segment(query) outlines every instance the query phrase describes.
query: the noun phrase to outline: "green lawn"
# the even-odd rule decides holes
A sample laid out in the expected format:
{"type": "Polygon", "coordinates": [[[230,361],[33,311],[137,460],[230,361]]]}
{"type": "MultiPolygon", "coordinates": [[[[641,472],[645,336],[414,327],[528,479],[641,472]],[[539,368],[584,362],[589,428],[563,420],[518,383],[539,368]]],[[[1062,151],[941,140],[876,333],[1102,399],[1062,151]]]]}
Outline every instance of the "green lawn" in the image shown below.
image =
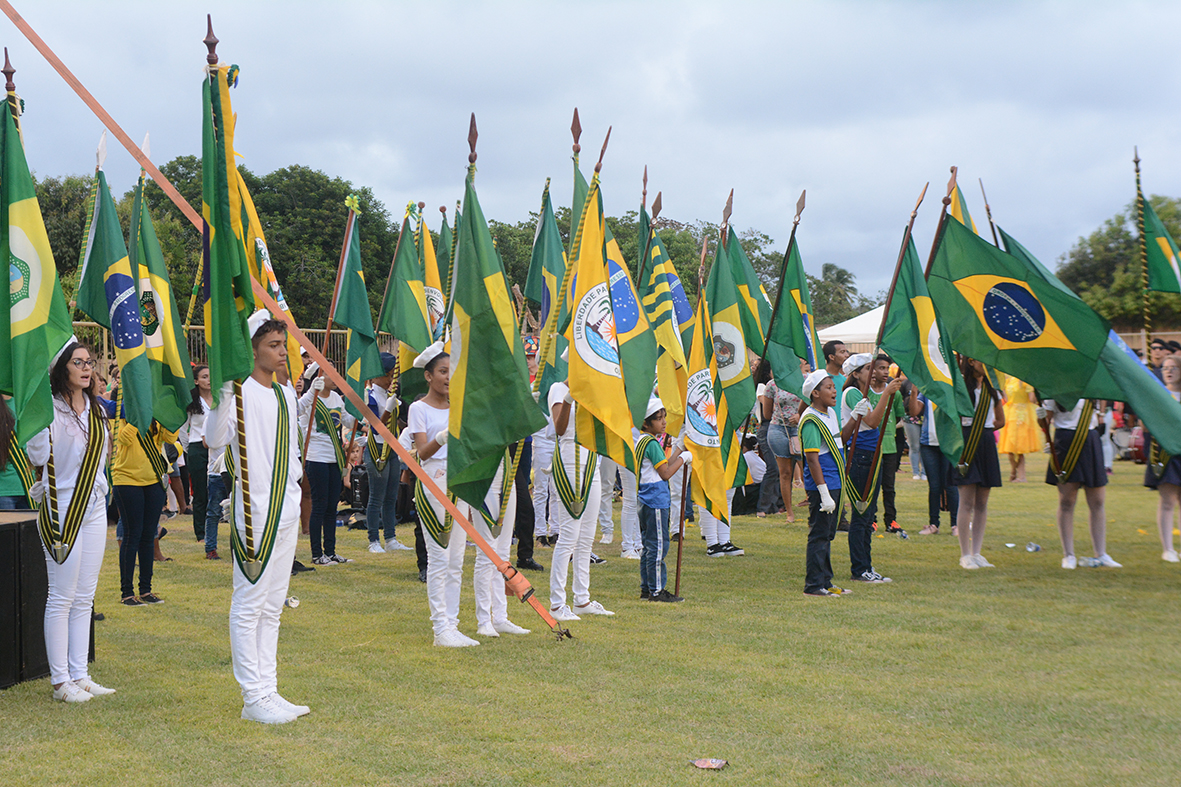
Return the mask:
{"type": "MultiPolygon", "coordinates": [[[[361,531],[342,532],[338,551],[357,562],[295,577],[291,585],[302,606],[284,613],[280,647],[280,688],[289,699],[312,706],[312,715],[277,728],[243,722],[228,651],[229,561],[206,562],[185,518],[172,521],[163,547],[176,561],[157,567],[156,589],[168,602],[159,608],[130,609],[119,606],[114,530],[99,586],[96,679],[119,692],[78,707],[52,703],[47,680],[0,691],[0,782],[8,784],[227,785],[427,784],[432,785],[930,784],[1177,784],[1181,777],[1181,638],[1177,626],[1181,566],[1162,563],[1154,524],[1156,495],[1140,486],[1143,468],[1120,463],[1108,496],[1109,551],[1125,568],[1062,570],[1054,518],[1055,492],[1041,483],[1010,485],[994,494],[985,554],[998,568],[964,572],[949,528],[936,537],[916,536],[926,519],[926,484],[911,481],[905,463],[898,482],[901,522],[913,536],[874,538],[875,566],[895,581],[884,586],[855,585],[851,598],[813,599],[802,596],[805,525],[749,517],[737,521],[733,539],[748,552],[743,558],[707,559],[694,528],[685,557],[682,605],[639,602],[638,563],[618,558],[618,545],[599,547],[609,563],[592,569],[592,594],[618,615],[570,624],[576,639],[558,644],[531,610],[510,599],[510,615],[535,633],[456,650],[432,648],[424,586],[418,583],[413,551],[370,556],[361,531]],[[731,765],[721,773],[696,771],[688,762],[699,757],[725,757],[731,765]],[[1025,552],[1029,540],[1043,545],[1040,553],[1025,552]]],[[[465,578],[460,627],[475,635],[470,579],[465,578]]],[[[838,534],[833,557],[840,585],[849,567],[844,536],[838,534]]],[[[1078,515],[1077,552],[1090,555],[1084,508],[1078,515]]],[[[545,596],[549,575],[528,575],[545,596]]],[[[540,548],[536,557],[548,568],[551,552],[540,548]]]]}

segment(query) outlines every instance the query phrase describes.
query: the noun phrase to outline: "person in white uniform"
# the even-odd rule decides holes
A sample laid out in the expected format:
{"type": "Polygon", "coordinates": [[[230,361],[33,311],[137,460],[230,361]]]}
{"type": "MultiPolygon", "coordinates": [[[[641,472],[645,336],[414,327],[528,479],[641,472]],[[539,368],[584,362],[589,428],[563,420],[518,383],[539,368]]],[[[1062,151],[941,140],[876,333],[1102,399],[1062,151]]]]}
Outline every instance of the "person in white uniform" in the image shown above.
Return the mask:
{"type": "Polygon", "coordinates": [[[51,424],[28,443],[28,457],[40,477],[30,490],[33,500],[40,504],[39,525],[48,578],[48,593],[44,618],[44,633],[54,700],[70,703],[86,702],[94,696],[115,693],[91,680],[88,670],[89,638],[92,608],[106,541],[106,497],[109,487],[104,469],[110,454],[107,418],[89,386],[95,363],[88,349],[72,338],[51,364],[50,377],[54,414],[51,424]]]}
{"type": "MultiPolygon", "coordinates": [[[[527,634],[531,631],[508,620],[506,591],[504,577],[489,557],[481,550],[477,550],[474,567],[473,582],[476,607],[477,631],[478,636],[497,637],[501,634],[527,634]]],[[[501,462],[483,503],[485,511],[495,523],[503,510],[504,514],[497,532],[480,511],[472,510],[471,523],[503,560],[509,559],[516,516],[516,485],[510,481],[506,486],[504,477],[511,462],[506,459],[501,462]]]]}
{"type": "Polygon", "coordinates": [[[539,546],[552,547],[557,533],[556,523],[557,515],[556,508],[559,504],[553,486],[552,463],[556,440],[552,419],[547,414],[547,424],[545,428],[534,433],[532,437],[532,454],[533,479],[532,496],[535,520],[534,535],[539,546]]]}
{"type": "MultiPolygon", "coordinates": [[[[613,500],[616,472],[621,482],[622,498],[620,522],[621,544],[621,557],[625,559],[640,560],[642,546],[638,516],[636,478],[634,474],[604,455],[600,459],[601,493],[598,519],[601,532],[600,543],[608,544],[612,543],[614,530],[613,515],[613,500]]],[[[633,444],[640,439],[640,432],[633,428],[633,444]]]]}
{"type": "Polygon", "coordinates": [[[223,385],[218,402],[206,422],[206,441],[212,453],[223,453],[232,478],[231,505],[231,538],[233,546],[233,589],[229,617],[230,641],[234,674],[243,695],[242,719],[264,723],[286,723],[310,712],[308,707],[287,702],[277,691],[277,650],[280,619],[288,589],[299,529],[302,467],[295,391],[288,380],[286,361],[286,328],[262,309],[248,319],[254,353],[254,372],[241,383],[241,393],[255,561],[248,563],[242,457],[239,450],[235,398],[232,383],[223,385]]]}
{"type": "Polygon", "coordinates": [[[348,465],[340,428],[352,429],[356,419],[345,410],[343,399],[329,379],[320,371],[298,403],[298,418],[301,425],[310,430],[305,467],[311,495],[310,539],[313,564],[324,566],[353,562],[336,554],[336,520],[338,504],[343,487],[342,479],[348,465]]]}
{"type": "Polygon", "coordinates": [[[589,588],[591,551],[600,504],[601,479],[597,455],[576,444],[575,437],[574,401],[567,383],[554,383],[549,391],[548,404],[557,437],[557,445],[552,465],[555,485],[559,499],[556,505],[559,536],[554,552],[550,581],[551,613],[557,621],[579,620],[581,614],[615,615],[590,597],[589,588]],[[573,609],[567,604],[566,585],[571,564],[573,564],[573,609]]]}

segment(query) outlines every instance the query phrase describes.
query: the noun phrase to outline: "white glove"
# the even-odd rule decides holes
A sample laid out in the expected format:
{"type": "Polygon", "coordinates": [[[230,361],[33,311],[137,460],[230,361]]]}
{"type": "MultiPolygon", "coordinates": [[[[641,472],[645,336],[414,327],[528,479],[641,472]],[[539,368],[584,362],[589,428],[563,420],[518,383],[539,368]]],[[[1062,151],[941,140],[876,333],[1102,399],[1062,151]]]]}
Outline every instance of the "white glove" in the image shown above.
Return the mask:
{"type": "Polygon", "coordinates": [[[232,381],[227,381],[221,386],[219,399],[227,399],[233,396],[234,392],[233,383],[232,381]]]}
{"type": "Polygon", "coordinates": [[[830,494],[826,484],[820,484],[816,486],[821,498],[821,504],[820,508],[823,513],[832,513],[836,509],[836,504],[830,494]]]}
{"type": "Polygon", "coordinates": [[[574,400],[569,390],[568,390],[563,399],[564,403],[572,405],[574,402],[574,400]]]}
{"type": "Polygon", "coordinates": [[[535,402],[539,402],[540,391],[533,391],[532,394],[533,399],[535,402]]]}
{"type": "Polygon", "coordinates": [[[1038,406],[1036,409],[1036,419],[1040,421],[1047,419],[1047,410],[1042,406],[1038,406]]]}
{"type": "Polygon", "coordinates": [[[688,451],[684,451],[679,455],[684,465],[687,467],[691,465],[693,460],[693,455],[688,451]]]}
{"type": "Polygon", "coordinates": [[[449,435],[449,429],[443,429],[436,434],[434,438],[435,442],[441,447],[446,445],[449,435]]]}
{"type": "Polygon", "coordinates": [[[683,436],[679,436],[675,438],[671,444],[672,449],[678,452],[683,452],[686,450],[685,445],[685,441],[683,436]]]}
{"type": "Polygon", "coordinates": [[[322,376],[317,378],[311,383],[311,388],[318,393],[325,388],[325,380],[322,376]]]}
{"type": "Polygon", "coordinates": [[[860,417],[864,418],[871,410],[870,403],[867,398],[862,398],[851,412],[852,417],[860,417]]]}

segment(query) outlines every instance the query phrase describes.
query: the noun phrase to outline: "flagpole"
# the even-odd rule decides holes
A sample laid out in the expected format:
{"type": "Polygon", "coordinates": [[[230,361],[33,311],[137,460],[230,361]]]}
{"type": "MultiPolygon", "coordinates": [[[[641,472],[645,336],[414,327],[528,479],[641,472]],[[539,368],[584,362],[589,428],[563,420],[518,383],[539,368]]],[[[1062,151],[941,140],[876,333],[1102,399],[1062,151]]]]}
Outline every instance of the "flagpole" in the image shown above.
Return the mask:
{"type": "MultiPolygon", "coordinates": [[[[654,225],[662,206],[662,192],[658,192],[653,204],[653,210],[643,253],[639,260],[638,267],[637,285],[642,288],[644,284],[649,257],[654,236],[654,225]]],[[[647,166],[645,165],[643,178],[642,197],[641,205],[643,210],[646,206],[647,182],[647,166]]]]}
{"type": "MultiPolygon", "coordinates": [[[[382,324],[382,317],[384,313],[384,309],[387,305],[387,301],[389,289],[394,278],[396,264],[400,247],[403,241],[403,234],[401,227],[399,233],[386,282],[382,299],[383,311],[378,318],[378,326],[382,324]]],[[[414,202],[409,202],[404,213],[403,226],[409,231],[408,220],[411,214],[410,207],[414,202]]],[[[402,337],[395,337],[400,341],[402,337]]]]}
{"type": "Polygon", "coordinates": [[[994,245],[999,249],[1000,245],[997,233],[996,225],[992,218],[990,206],[983,186],[982,179],[978,178],[984,201],[986,213],[990,226],[994,241],[994,245]]]}
{"type": "Polygon", "coordinates": [[[1144,351],[1145,358],[1149,357],[1149,345],[1152,335],[1149,271],[1147,260],[1147,242],[1145,233],[1144,212],[1144,198],[1141,185],[1140,166],[1140,160],[1138,156],[1138,147],[1134,147],[1134,162],[1137,194],[1137,224],[1139,236],[1139,254],[1141,263],[1143,299],[1144,351]]]}
{"type": "Polygon", "coordinates": [[[936,252],[943,236],[944,223],[951,201],[951,196],[955,189],[958,170],[958,167],[952,166],[950,169],[951,174],[947,188],[947,193],[942,200],[942,205],[939,220],[929,256],[924,272],[924,278],[928,278],[932,267],[936,252]]]}
{"type": "Polygon", "coordinates": [[[674,595],[680,596],[680,586],[683,546],[684,542],[684,528],[686,517],[686,500],[687,496],[689,465],[684,465],[682,472],[682,484],[680,514],[679,518],[677,559],[676,563],[674,595]]]}

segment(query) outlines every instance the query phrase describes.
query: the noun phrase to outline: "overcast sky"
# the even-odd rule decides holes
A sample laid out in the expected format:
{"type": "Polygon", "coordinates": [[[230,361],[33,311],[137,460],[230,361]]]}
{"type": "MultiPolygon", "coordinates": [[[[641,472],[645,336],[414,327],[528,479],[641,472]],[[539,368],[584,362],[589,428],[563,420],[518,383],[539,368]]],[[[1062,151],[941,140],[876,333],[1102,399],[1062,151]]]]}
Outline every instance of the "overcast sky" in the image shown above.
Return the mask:
{"type": "MultiPolygon", "coordinates": [[[[1134,198],[1133,145],[1140,145],[1145,192],[1181,196],[1181,156],[1176,33],[1181,29],[1181,3],[1171,2],[639,2],[268,2],[75,2],[71,0],[11,0],[23,16],[136,141],[150,130],[153,161],[200,153],[200,87],[206,12],[212,12],[221,58],[241,66],[240,86],[232,93],[242,162],[259,174],[300,163],[369,187],[397,215],[408,199],[427,201],[430,216],[462,195],[469,113],[475,111],[480,131],[477,186],[486,216],[514,223],[538,208],[544,179],[551,176],[556,204],[570,204],[571,109],[579,107],[584,131],[582,164],[588,176],[608,125],[614,126],[603,170],[606,210],[615,216],[638,206],[643,166],[649,168],[649,201],[662,190],[665,217],[718,222],[728,191],[735,188],[733,225],[760,229],[785,246],[800,189],[809,195],[797,238],[809,273],[832,261],[855,272],[861,291],[873,294],[888,285],[906,219],[925,181],[932,184],[916,224],[916,241],[926,255],[951,165],[958,165],[969,207],[982,231],[987,227],[977,178],[983,179],[996,221],[1051,267],[1063,252],[1134,198]]],[[[26,109],[24,128],[29,165],[40,175],[83,173],[92,169],[101,124],[7,19],[0,19],[26,109]]],[[[113,140],[105,170],[116,194],[133,186],[138,166],[113,140]]]]}

